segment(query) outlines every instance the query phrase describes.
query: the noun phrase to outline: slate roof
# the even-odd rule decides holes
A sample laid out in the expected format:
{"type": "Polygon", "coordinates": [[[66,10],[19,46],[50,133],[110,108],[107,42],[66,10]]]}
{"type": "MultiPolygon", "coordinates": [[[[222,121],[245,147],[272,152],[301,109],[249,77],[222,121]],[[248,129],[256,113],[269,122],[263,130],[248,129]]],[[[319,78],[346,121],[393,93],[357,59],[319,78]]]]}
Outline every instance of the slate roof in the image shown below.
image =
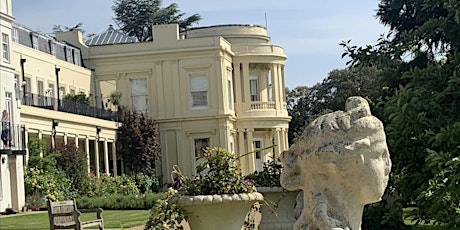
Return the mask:
{"type": "Polygon", "coordinates": [[[118,30],[114,29],[112,25],[109,25],[109,27],[106,31],[88,38],[84,43],[88,46],[105,45],[118,44],[129,43],[136,42],[134,38],[129,36],[118,30]]]}

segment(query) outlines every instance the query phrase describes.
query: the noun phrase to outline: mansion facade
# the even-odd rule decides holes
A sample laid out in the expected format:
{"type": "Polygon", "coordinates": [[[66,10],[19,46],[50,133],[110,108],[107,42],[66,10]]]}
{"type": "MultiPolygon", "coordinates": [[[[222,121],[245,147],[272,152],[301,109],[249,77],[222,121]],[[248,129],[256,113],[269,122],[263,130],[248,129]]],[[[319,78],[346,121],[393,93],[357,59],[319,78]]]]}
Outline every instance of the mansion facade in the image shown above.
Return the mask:
{"type": "Polygon", "coordinates": [[[21,209],[24,205],[23,169],[28,157],[27,143],[32,137],[44,140],[51,146],[60,143],[74,144],[87,154],[89,172],[98,177],[102,174],[119,175],[123,172],[122,163],[116,153],[116,131],[119,126],[116,105],[112,104],[110,95],[115,92],[122,93],[120,105],[148,114],[157,121],[159,128],[159,139],[162,151],[157,173],[166,182],[170,180],[170,173],[174,165],[178,165],[186,176],[195,175],[196,159],[206,147],[222,147],[243,156],[239,162],[245,175],[261,169],[265,161],[278,157],[283,150],[288,148],[287,132],[290,119],[288,115],[285,98],[284,71],[286,56],[281,46],[271,44],[266,28],[254,25],[223,25],[192,28],[180,33],[177,24],[153,25],[153,41],[138,42],[110,26],[106,31],[85,40],[80,31],[59,32],[52,36],[40,34],[14,22],[11,12],[11,0],[0,0],[1,6],[0,21],[2,40],[0,63],[0,110],[7,109],[11,115],[11,138],[14,143],[9,146],[0,146],[0,159],[6,158],[0,162],[0,210],[7,208],[21,209]],[[64,100],[65,95],[83,93],[89,96],[91,106],[84,107],[64,100]],[[257,150],[268,146],[273,146],[269,149],[257,150]]]}

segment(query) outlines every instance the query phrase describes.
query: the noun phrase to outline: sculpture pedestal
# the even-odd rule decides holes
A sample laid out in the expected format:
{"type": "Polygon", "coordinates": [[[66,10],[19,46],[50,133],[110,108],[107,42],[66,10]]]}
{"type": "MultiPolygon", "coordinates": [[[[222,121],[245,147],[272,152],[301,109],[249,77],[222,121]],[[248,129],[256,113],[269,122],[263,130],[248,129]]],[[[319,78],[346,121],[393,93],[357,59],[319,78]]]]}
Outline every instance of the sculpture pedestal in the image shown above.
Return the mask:
{"type": "Polygon", "coordinates": [[[299,191],[288,191],[280,187],[258,187],[257,191],[263,194],[265,203],[261,203],[260,212],[261,210],[262,218],[259,227],[260,230],[292,230],[294,224],[296,220],[294,216],[294,211],[296,202],[296,198],[299,191]]]}

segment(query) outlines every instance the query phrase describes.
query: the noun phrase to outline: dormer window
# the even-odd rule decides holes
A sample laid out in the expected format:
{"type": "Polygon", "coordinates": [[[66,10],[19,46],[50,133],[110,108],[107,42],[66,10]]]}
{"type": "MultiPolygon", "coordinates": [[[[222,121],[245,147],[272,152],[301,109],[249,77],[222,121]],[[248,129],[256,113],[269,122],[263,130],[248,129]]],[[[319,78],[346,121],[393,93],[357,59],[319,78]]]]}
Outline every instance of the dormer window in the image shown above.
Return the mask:
{"type": "Polygon", "coordinates": [[[71,63],[73,63],[73,59],[72,50],[70,47],[66,46],[65,48],[66,54],[66,60],[71,63]]]}
{"type": "Polygon", "coordinates": [[[38,51],[39,47],[39,40],[37,35],[33,34],[32,35],[32,48],[37,49],[38,51]]]}
{"type": "Polygon", "coordinates": [[[81,66],[81,57],[80,50],[76,49],[72,50],[75,52],[73,52],[74,60],[74,64],[80,66],[81,66]]]}
{"type": "Polygon", "coordinates": [[[56,43],[52,40],[49,41],[50,49],[50,54],[54,56],[56,55],[56,43]]]}
{"type": "Polygon", "coordinates": [[[14,42],[18,42],[18,29],[14,27],[12,30],[12,41],[14,42]]]}

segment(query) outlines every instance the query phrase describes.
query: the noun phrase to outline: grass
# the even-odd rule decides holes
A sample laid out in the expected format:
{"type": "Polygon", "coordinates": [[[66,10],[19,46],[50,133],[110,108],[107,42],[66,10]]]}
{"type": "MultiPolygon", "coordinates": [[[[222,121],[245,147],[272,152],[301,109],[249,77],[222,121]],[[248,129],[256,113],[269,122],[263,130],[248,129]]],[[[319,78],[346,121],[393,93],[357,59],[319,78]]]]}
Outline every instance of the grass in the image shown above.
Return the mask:
{"type": "MultiPolygon", "coordinates": [[[[0,216],[0,230],[27,230],[31,229],[40,230],[49,229],[48,215],[46,211],[40,212],[33,212],[21,214],[0,216]]],[[[104,227],[107,229],[118,229],[129,228],[145,224],[149,217],[149,210],[105,210],[102,214],[104,219],[104,227]]],[[[411,230],[455,230],[452,228],[448,228],[443,226],[423,225],[415,225],[415,222],[405,218],[405,223],[411,226],[411,230]]],[[[96,213],[84,213],[82,216],[82,221],[94,219],[96,213]]]]}
{"type": "MultiPolygon", "coordinates": [[[[5,230],[25,230],[34,229],[38,230],[43,229],[49,229],[49,221],[47,211],[43,212],[33,212],[25,214],[8,215],[4,216],[0,216],[0,229],[5,230]]],[[[120,229],[133,227],[145,224],[149,217],[149,210],[104,210],[102,214],[104,221],[104,227],[108,229],[120,229]]],[[[95,217],[95,213],[84,213],[82,216],[82,221],[94,219],[95,217]]]]}

